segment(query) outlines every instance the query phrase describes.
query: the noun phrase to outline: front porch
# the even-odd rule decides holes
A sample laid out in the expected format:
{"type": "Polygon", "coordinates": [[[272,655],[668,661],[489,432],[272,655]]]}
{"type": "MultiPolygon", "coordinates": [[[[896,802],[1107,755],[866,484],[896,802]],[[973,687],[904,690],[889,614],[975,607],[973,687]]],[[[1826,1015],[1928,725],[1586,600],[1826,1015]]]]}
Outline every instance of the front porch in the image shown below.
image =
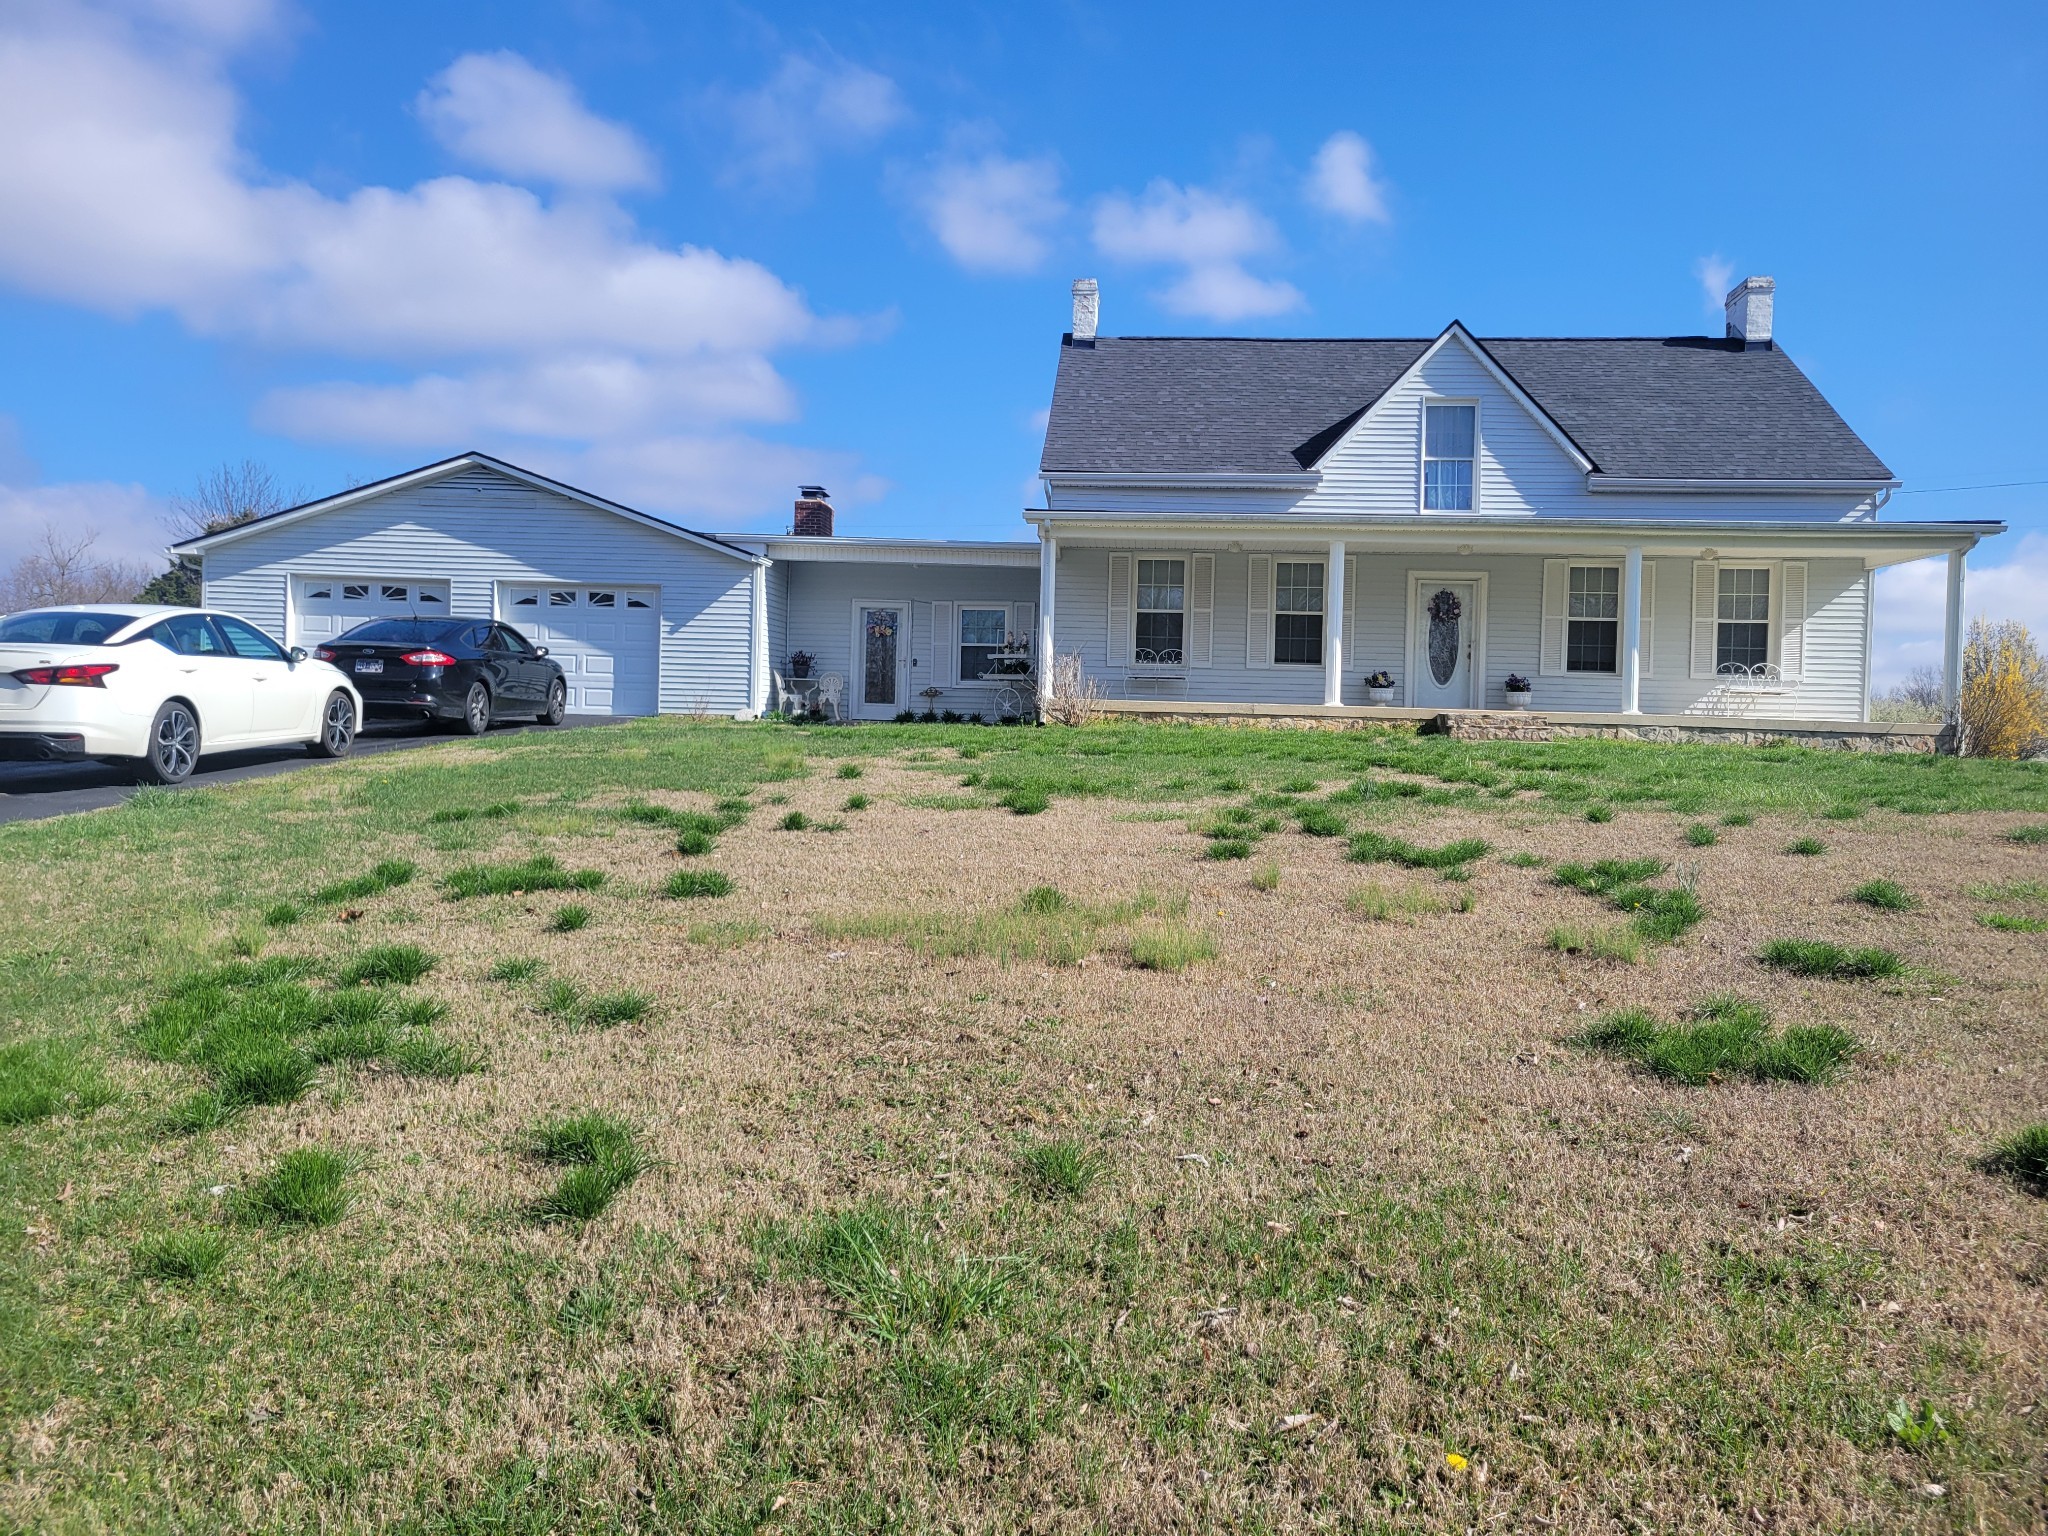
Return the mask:
{"type": "MultiPolygon", "coordinates": [[[[1553,733],[1738,740],[1817,731],[1849,744],[1880,740],[1893,750],[1932,750],[1932,730],[1841,731],[1867,720],[1873,571],[1888,564],[1946,554],[1957,572],[1975,529],[1854,522],[1699,522],[1675,519],[1324,519],[1118,516],[1059,512],[1034,515],[1041,529],[1039,652],[1073,657],[1111,710],[1135,716],[1323,723],[1459,718],[1523,705],[1545,717],[1553,733]]],[[[1950,677],[1956,672],[1960,583],[1952,585],[1950,677]]]]}

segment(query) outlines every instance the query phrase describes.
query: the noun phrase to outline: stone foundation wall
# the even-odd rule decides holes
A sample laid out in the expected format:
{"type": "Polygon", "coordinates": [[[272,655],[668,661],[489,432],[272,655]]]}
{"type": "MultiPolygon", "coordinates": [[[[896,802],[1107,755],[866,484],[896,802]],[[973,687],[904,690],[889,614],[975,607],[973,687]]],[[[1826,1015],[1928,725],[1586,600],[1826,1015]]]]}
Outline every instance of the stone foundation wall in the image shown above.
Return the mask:
{"type": "Polygon", "coordinates": [[[1105,701],[1099,711],[1104,718],[1262,729],[1321,730],[1390,729],[1472,740],[1544,741],[1579,738],[1748,746],[1791,744],[1822,750],[1925,754],[1954,752],[1952,733],[1921,728],[1817,722],[1765,722],[1665,716],[1561,719],[1531,711],[1462,711],[1435,713],[1420,710],[1194,705],[1163,701],[1105,701]]]}

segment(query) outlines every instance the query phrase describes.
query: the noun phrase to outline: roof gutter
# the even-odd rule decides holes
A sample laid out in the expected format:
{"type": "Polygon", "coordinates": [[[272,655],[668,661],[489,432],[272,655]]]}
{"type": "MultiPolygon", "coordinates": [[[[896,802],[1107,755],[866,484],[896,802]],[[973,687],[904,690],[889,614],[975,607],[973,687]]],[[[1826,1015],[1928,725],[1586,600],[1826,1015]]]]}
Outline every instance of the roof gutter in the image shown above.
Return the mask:
{"type": "Polygon", "coordinates": [[[1736,480],[1701,478],[1666,478],[1617,476],[1594,473],[1586,475],[1586,489],[1593,493],[1646,491],[1685,494],[1874,494],[1897,489],[1903,483],[1896,478],[1884,480],[1736,480]]]}
{"type": "Polygon", "coordinates": [[[1320,485],[1322,477],[1318,471],[1261,473],[1255,472],[1193,473],[1185,472],[1074,472],[1041,469],[1041,478],[1053,484],[1086,487],[1141,486],[1150,488],[1253,489],[1287,488],[1309,490],[1320,485]]]}

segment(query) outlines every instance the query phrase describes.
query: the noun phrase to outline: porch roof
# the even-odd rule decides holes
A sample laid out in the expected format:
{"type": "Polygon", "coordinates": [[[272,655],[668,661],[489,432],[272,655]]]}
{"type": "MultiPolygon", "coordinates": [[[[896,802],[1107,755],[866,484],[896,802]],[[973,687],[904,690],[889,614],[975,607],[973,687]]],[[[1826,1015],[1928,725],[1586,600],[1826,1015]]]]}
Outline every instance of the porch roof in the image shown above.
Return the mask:
{"type": "Polygon", "coordinates": [[[1028,509],[1023,515],[1045,535],[1076,545],[1168,547],[1218,543],[1291,550],[1342,539],[1354,549],[1413,553],[1504,554],[1617,554],[1634,546],[1653,556],[1701,556],[1710,551],[1739,550],[1746,555],[1798,558],[1860,558],[1869,570],[1970,548],[2007,528],[1997,521],[1921,522],[1587,518],[1522,518],[1397,515],[1252,515],[1226,512],[1150,513],[1028,509]]]}

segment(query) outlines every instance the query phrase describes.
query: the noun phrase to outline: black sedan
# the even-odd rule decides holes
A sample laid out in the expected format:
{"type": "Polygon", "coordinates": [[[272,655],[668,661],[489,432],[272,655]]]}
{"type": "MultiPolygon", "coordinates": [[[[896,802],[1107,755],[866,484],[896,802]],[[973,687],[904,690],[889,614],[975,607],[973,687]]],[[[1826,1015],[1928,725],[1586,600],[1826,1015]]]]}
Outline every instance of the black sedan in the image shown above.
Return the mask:
{"type": "Polygon", "coordinates": [[[394,618],[369,621],[318,647],[313,654],[347,674],[361,695],[367,715],[444,721],[472,734],[481,734],[500,716],[531,716],[546,724],[559,724],[566,714],[567,690],[562,668],[511,626],[487,620],[394,618]]]}

